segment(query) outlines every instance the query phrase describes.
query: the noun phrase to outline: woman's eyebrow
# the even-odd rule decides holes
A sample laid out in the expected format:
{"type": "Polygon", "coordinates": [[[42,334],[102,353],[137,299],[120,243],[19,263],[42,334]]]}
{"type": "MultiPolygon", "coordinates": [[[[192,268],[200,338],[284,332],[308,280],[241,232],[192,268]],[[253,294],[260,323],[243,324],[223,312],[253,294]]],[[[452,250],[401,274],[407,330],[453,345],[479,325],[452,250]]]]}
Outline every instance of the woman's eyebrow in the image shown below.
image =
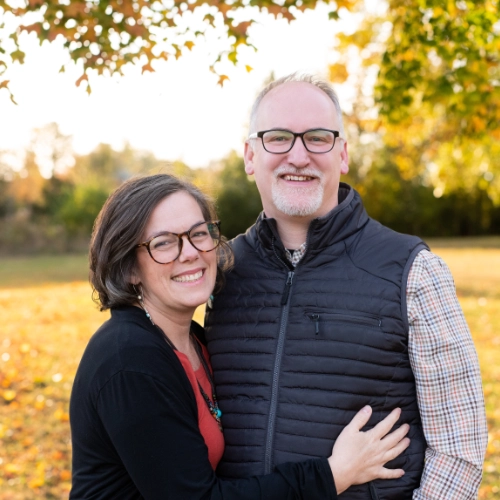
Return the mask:
{"type": "Polygon", "coordinates": [[[178,233],[171,231],[164,230],[157,232],[153,233],[147,238],[143,241],[148,241],[151,239],[161,235],[170,234],[176,235],[182,234],[189,231],[194,227],[199,224],[201,224],[207,221],[203,220],[199,220],[201,221],[196,222],[190,226],[187,230],[178,233]]]}

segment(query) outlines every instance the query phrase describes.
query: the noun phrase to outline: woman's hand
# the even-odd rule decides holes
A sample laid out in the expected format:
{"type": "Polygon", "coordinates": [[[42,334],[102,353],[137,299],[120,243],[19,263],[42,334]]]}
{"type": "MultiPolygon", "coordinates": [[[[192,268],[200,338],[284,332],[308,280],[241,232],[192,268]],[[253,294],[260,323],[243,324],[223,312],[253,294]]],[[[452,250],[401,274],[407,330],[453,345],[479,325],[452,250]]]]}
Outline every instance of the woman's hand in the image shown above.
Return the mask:
{"type": "Polygon", "coordinates": [[[352,420],[343,430],[337,439],[333,448],[332,454],[328,460],[333,474],[338,495],[352,485],[365,483],[375,479],[389,479],[401,477],[405,472],[401,469],[388,469],[383,466],[404,451],[410,445],[410,440],[405,437],[409,429],[409,425],[404,424],[392,433],[388,433],[400,417],[401,411],[398,407],[373,428],[365,432],[361,431],[371,416],[372,410],[370,406],[365,406],[356,414],[352,420]]]}

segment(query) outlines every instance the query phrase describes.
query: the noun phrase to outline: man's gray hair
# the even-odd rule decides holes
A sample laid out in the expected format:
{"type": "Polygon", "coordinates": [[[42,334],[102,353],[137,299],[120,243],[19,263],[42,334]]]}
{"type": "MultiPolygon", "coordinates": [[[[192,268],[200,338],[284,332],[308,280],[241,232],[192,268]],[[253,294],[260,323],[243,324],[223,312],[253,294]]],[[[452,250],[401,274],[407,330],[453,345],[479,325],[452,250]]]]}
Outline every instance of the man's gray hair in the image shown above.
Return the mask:
{"type": "Polygon", "coordinates": [[[342,116],[342,112],[337,94],[329,83],[311,74],[294,72],[269,83],[258,95],[253,104],[250,117],[250,133],[256,132],[256,122],[258,109],[262,100],[270,91],[283,84],[291,82],[303,82],[312,84],[324,92],[330,98],[334,105],[338,116],[340,137],[345,138],[343,122],[342,116]]]}

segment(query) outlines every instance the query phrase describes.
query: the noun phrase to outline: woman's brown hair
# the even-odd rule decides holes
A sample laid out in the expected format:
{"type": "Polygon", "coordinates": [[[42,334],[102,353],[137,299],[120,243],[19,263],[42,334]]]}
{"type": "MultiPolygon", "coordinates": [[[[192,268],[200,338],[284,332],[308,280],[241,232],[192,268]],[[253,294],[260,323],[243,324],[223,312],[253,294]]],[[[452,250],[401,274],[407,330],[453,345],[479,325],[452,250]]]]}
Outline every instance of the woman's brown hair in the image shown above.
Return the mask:
{"type": "MultiPolygon", "coordinates": [[[[117,307],[131,305],[137,302],[137,296],[130,279],[136,263],[136,247],[153,210],[165,198],[179,191],[184,191],[193,197],[198,204],[205,220],[215,220],[216,216],[214,205],[210,198],[192,184],[168,174],[157,174],[152,176],[136,177],[125,182],[109,196],[95,221],[91,239],[89,254],[90,273],[89,277],[93,290],[93,298],[100,306],[101,310],[117,307]]],[[[224,273],[233,263],[233,253],[224,238],[217,250],[217,275],[214,293],[222,287],[224,280],[224,273]]]]}

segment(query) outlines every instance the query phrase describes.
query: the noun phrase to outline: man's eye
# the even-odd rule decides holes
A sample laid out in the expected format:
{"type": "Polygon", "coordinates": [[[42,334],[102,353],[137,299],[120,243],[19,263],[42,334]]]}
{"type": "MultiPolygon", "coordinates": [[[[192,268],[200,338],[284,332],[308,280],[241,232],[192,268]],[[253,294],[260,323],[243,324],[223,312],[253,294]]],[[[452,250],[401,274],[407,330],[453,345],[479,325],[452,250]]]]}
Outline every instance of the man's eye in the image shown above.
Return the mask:
{"type": "Polygon", "coordinates": [[[265,137],[266,142],[287,142],[291,141],[292,138],[293,137],[287,134],[272,134],[274,135],[269,135],[265,137]]]}
{"type": "Polygon", "coordinates": [[[314,135],[310,136],[307,136],[306,139],[308,142],[319,143],[327,143],[331,142],[331,140],[329,136],[321,135],[314,135]]]}

